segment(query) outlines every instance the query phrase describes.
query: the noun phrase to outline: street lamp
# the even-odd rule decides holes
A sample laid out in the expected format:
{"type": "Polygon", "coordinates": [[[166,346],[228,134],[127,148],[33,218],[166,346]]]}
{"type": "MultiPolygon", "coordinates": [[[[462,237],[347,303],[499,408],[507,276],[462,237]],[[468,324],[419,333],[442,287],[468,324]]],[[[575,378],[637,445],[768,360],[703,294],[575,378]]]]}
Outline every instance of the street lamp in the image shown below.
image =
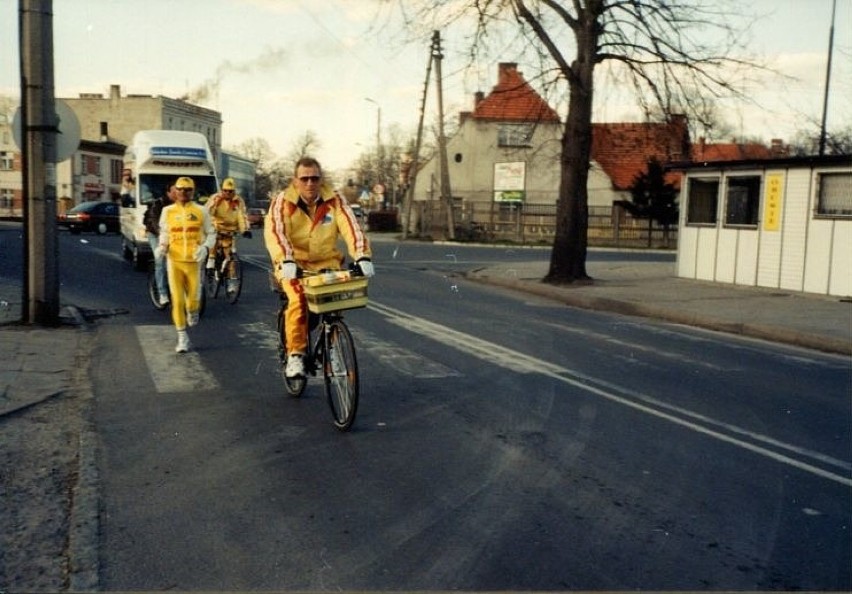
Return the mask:
{"type": "Polygon", "coordinates": [[[377,118],[376,139],[377,151],[381,144],[380,136],[381,124],[381,107],[379,103],[373,99],[368,97],[364,97],[365,101],[372,103],[377,106],[377,118]]]}
{"type": "MultiPolygon", "coordinates": [[[[371,98],[365,96],[364,100],[374,104],[377,108],[376,146],[376,176],[375,185],[380,187],[383,180],[382,169],[383,154],[381,142],[381,106],[378,102],[371,98]]],[[[382,192],[379,198],[383,203],[384,199],[384,196],[382,192]]]]}

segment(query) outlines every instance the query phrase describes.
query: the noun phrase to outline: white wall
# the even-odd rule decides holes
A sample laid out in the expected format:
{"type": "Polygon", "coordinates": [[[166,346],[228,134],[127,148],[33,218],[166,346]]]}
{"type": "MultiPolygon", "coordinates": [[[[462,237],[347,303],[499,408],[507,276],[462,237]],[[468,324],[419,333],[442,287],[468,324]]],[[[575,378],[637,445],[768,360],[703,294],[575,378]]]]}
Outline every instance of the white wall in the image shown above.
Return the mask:
{"type": "Polygon", "coordinates": [[[822,172],[837,172],[852,173],[852,167],[847,164],[833,165],[819,165],[818,161],[795,163],[791,161],[783,164],[768,163],[757,172],[762,176],[761,198],[757,228],[728,227],[724,226],[725,198],[725,180],[728,175],[754,174],[754,169],[733,166],[687,170],[682,186],[678,254],[676,270],[678,277],[839,296],[852,296],[852,218],[815,218],[818,175],[822,172]],[[689,177],[718,177],[720,184],[716,225],[686,225],[689,177]],[[767,175],[779,175],[783,180],[780,193],[780,223],[777,230],[768,228],[766,207],[767,197],[767,175]]]}

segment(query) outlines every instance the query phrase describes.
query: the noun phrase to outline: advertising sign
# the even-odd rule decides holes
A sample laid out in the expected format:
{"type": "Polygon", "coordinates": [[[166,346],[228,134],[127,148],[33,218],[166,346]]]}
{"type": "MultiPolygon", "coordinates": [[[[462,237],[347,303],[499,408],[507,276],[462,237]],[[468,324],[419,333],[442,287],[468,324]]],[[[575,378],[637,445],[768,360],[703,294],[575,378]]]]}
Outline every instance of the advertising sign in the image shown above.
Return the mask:
{"type": "Polygon", "coordinates": [[[494,198],[495,202],[523,202],[525,197],[525,162],[504,162],[504,163],[494,163],[494,198]]]}
{"type": "Polygon", "coordinates": [[[778,231],[780,226],[781,213],[782,209],[782,197],[784,182],[784,173],[773,173],[766,176],[766,184],[764,208],[764,230],[769,231],[778,231]]]}

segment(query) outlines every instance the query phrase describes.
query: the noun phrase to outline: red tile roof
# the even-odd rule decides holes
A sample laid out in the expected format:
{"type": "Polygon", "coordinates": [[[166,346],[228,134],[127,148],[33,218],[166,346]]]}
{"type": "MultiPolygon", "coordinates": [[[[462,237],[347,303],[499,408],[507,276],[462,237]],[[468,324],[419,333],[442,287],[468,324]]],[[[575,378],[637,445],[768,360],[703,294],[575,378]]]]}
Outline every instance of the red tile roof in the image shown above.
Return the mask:
{"type": "MultiPolygon", "coordinates": [[[[615,190],[628,190],[632,185],[637,175],[646,171],[648,160],[653,157],[664,163],[671,160],[683,160],[689,157],[689,137],[686,118],[682,116],[675,116],[670,123],[626,123],[592,124],[591,159],[599,164],[612,181],[615,190]]],[[[666,180],[679,188],[680,174],[673,172],[666,175],[666,180]]]]}
{"type": "Polygon", "coordinates": [[[692,147],[691,157],[693,161],[724,161],[766,159],[774,157],[771,149],[765,145],[754,143],[743,144],[731,143],[718,143],[706,144],[702,140],[692,147]]]}
{"type": "Polygon", "coordinates": [[[499,63],[498,68],[498,83],[493,88],[489,95],[478,101],[473,112],[470,116],[475,119],[528,122],[560,122],[559,116],[536,91],[532,89],[518,70],[516,63],[499,63]]]}

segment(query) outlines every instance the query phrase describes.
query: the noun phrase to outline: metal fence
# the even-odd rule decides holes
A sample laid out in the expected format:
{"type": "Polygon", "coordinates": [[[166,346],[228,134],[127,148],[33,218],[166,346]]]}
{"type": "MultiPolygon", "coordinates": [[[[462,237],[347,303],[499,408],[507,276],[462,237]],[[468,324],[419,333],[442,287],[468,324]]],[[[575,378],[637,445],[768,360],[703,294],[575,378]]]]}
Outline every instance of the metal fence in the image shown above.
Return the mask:
{"type": "MultiPolygon", "coordinates": [[[[529,244],[538,243],[553,243],[556,226],[556,205],[483,202],[466,202],[454,206],[455,238],[462,241],[508,242],[529,244]]],[[[611,207],[589,207],[588,242],[589,246],[675,248],[677,243],[677,227],[672,225],[668,230],[652,221],[633,218],[626,209],[618,205],[611,207]]],[[[421,201],[414,204],[411,230],[417,235],[435,237],[446,237],[447,219],[445,206],[437,201],[421,201]]]]}

